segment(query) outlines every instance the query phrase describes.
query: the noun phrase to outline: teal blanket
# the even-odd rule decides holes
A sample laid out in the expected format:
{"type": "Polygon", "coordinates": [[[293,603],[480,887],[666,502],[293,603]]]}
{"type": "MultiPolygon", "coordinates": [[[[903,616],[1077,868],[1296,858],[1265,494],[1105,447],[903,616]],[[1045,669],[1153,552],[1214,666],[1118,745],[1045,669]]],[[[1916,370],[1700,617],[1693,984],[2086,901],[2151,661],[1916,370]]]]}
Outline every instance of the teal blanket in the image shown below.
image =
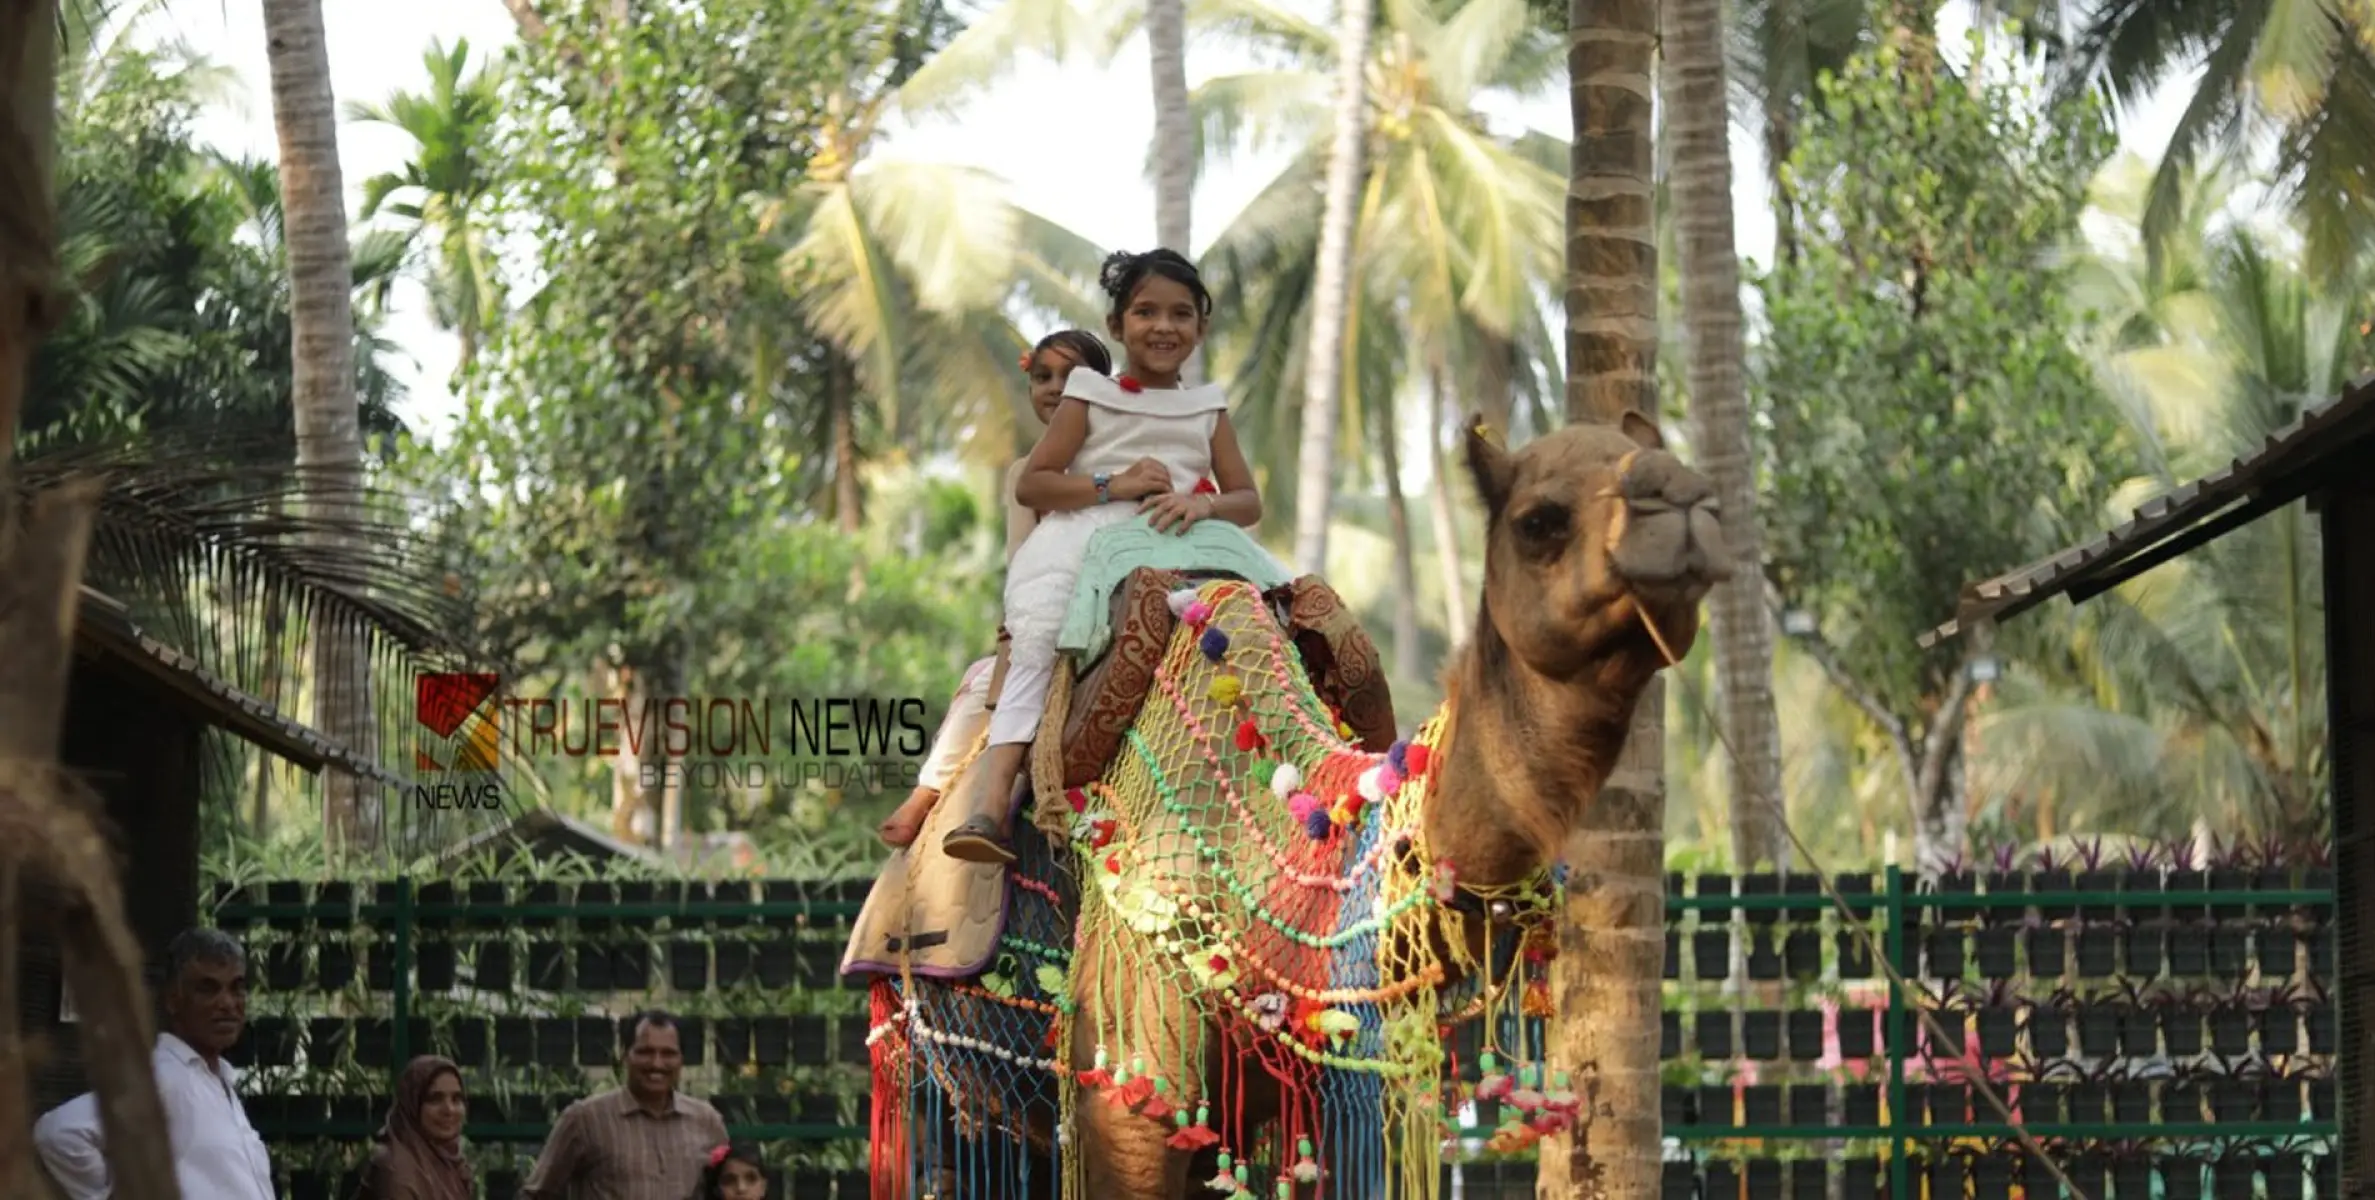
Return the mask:
{"type": "Polygon", "coordinates": [[[1263,591],[1292,583],[1292,575],[1239,525],[1219,520],[1200,521],[1184,534],[1158,533],[1143,515],[1093,533],[1057,644],[1059,653],[1073,654],[1078,662],[1093,662],[1104,653],[1111,639],[1111,601],[1117,587],[1134,570],[1141,567],[1186,571],[1217,572],[1238,575],[1263,591]]]}

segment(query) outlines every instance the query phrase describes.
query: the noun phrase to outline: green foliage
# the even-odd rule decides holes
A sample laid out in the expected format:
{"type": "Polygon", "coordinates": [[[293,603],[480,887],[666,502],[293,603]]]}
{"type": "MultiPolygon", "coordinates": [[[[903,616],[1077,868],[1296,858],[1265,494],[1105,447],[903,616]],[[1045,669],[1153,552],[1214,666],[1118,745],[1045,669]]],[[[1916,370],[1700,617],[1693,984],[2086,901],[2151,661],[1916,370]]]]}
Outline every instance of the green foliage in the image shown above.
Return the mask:
{"type": "Polygon", "coordinates": [[[2093,518],[2117,468],[2108,460],[2113,418],[2071,345],[2057,250],[2073,235],[2087,181],[2112,144],[2102,113],[2084,100],[2052,105],[1985,66],[1986,52],[1975,40],[1969,81],[1907,70],[1894,48],[1860,55],[1821,88],[1821,104],[1790,167],[1803,208],[1803,258],[1762,281],[1771,332],[1762,348],[1759,396],[1771,470],[1764,504],[1770,571],[1788,604],[1815,611],[1858,686],[1915,729],[1924,726],[1963,648],[1920,652],[1915,636],[1954,611],[1960,586],[2049,552],[2093,518]]]}
{"type": "MultiPolygon", "coordinates": [[[[488,648],[516,674],[507,689],[542,696],[614,696],[605,669],[630,673],[643,695],[769,698],[780,708],[827,696],[922,697],[938,715],[965,661],[988,649],[996,598],[979,571],[964,571],[982,514],[969,503],[935,502],[921,554],[868,556],[860,539],[823,528],[810,503],[832,460],[819,428],[837,408],[858,407],[848,362],[818,335],[780,268],[796,232],[785,220],[784,198],[820,157],[836,153],[846,88],[903,76],[941,22],[929,12],[772,0],[641,6],[631,26],[611,27],[596,4],[550,13],[551,37],[526,48],[506,83],[504,204],[536,247],[539,288],[494,332],[452,446],[419,450],[411,466],[435,506],[457,580],[482,614],[488,648]]],[[[685,827],[865,828],[839,811],[873,791],[811,787],[685,795],[685,827]]],[[[567,806],[610,794],[610,759],[534,764],[567,806]]],[[[801,765],[779,748],[771,769],[801,765]]]]}
{"type": "MultiPolygon", "coordinates": [[[[60,127],[57,166],[63,257],[72,294],[65,323],[36,350],[19,436],[25,454],[143,437],[162,446],[201,438],[280,462],[293,461],[289,292],[282,264],[277,174],[267,165],[215,162],[196,146],[189,127],[198,109],[193,67],[142,53],[120,52],[84,67],[93,76],[87,94],[60,127]]],[[[389,409],[400,390],[378,361],[382,347],[359,303],[357,362],[364,433],[387,436],[401,427],[389,409]]],[[[380,280],[367,269],[393,265],[358,254],[358,292],[369,292],[380,280]]]]}
{"type": "Polygon", "coordinates": [[[622,662],[654,666],[682,663],[690,651],[682,622],[707,582],[728,571],[744,531],[788,519],[784,482],[801,455],[788,428],[819,365],[774,282],[774,252],[760,218],[770,192],[801,172],[825,113],[803,102],[839,76],[836,8],[784,13],[780,4],[752,2],[694,11],[687,5],[650,6],[626,29],[606,31],[590,11],[555,13],[549,39],[525,50],[529,70],[508,84],[508,106],[521,115],[502,158],[511,164],[510,199],[536,245],[544,284],[490,346],[488,399],[472,399],[446,464],[461,471],[461,523],[477,551],[470,578],[490,601],[498,650],[515,655],[536,643],[563,660],[615,640],[622,662]],[[754,356],[786,364],[754,380],[754,356]]]}

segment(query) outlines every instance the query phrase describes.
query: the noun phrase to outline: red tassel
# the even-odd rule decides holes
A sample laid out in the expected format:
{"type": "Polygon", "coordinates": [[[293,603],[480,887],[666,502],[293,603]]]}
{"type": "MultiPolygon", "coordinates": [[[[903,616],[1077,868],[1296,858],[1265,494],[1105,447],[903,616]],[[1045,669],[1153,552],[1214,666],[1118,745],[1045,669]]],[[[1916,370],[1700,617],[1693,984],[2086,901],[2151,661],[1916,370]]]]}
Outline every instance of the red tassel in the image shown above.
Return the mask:
{"type": "Polygon", "coordinates": [[[1265,745],[1264,739],[1254,721],[1248,718],[1237,727],[1235,734],[1235,744],[1237,749],[1243,752],[1251,752],[1265,745]]]}
{"type": "Polygon", "coordinates": [[[1168,1139],[1167,1144],[1170,1148],[1190,1152],[1195,1152],[1217,1145],[1220,1140],[1216,1134],[1204,1125],[1199,1124],[1183,1129],[1168,1139]]]}
{"type": "Polygon", "coordinates": [[[1134,1108],[1153,1095],[1152,1079],[1145,1076],[1138,1076],[1114,1089],[1109,1097],[1116,1105],[1125,1108],[1134,1108]]]}
{"type": "MultiPolygon", "coordinates": [[[[872,1078],[870,1155],[868,1165],[872,1195],[879,1200],[904,1200],[909,1155],[904,1103],[908,1084],[905,1055],[893,1035],[877,1039],[870,1048],[872,1078]]],[[[878,979],[870,989],[870,1017],[876,1026],[899,1014],[901,1004],[889,979],[878,979]]]]}
{"type": "Polygon", "coordinates": [[[1149,1119],[1159,1121],[1168,1121],[1173,1115],[1176,1109],[1160,1094],[1155,1094],[1148,1099],[1139,1111],[1140,1115],[1149,1119]]]}
{"type": "Polygon", "coordinates": [[[1405,749],[1405,762],[1408,769],[1407,774],[1412,777],[1424,776],[1431,758],[1431,752],[1427,746],[1413,742],[1405,749]]]}
{"type": "Polygon", "coordinates": [[[1075,1076],[1076,1083],[1083,1088],[1095,1090],[1111,1087],[1113,1083],[1112,1075],[1104,1068],[1093,1068],[1079,1073],[1075,1076]]]}

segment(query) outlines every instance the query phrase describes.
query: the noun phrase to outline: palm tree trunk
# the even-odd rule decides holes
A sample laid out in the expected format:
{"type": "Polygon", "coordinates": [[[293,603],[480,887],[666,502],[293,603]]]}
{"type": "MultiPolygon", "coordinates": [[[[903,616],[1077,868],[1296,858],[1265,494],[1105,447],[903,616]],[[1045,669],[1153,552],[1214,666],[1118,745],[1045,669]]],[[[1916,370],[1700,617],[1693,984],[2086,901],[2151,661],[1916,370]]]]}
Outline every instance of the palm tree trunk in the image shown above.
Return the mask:
{"type": "Polygon", "coordinates": [[[1795,149],[1795,101],[1776,99],[1770,102],[1778,106],[1767,115],[1765,154],[1768,183],[1775,220],[1775,265],[1795,264],[1799,255],[1796,194],[1788,179],[1787,164],[1795,149]]]}
{"type": "Polygon", "coordinates": [[[1793,264],[1798,258],[1797,209],[1795,195],[1787,176],[1787,163],[1794,152],[1797,118],[1805,97],[1802,91],[1807,72],[1801,70],[1810,60],[1801,0],[1770,0],[1765,19],[1770,24],[1769,43],[1776,44],[1787,62],[1766,61],[1766,90],[1764,163],[1776,225],[1775,256],[1777,264],[1793,264]]]}
{"type": "MultiPolygon", "coordinates": [[[[277,710],[282,705],[284,664],[285,615],[280,596],[273,592],[267,592],[264,605],[264,651],[261,669],[261,699],[277,710]]],[[[252,802],[252,836],[261,843],[268,834],[270,784],[275,755],[259,751],[257,755],[257,777],[252,802]]]]}
{"type": "MultiPolygon", "coordinates": [[[[612,805],[610,825],[612,837],[629,844],[642,844],[646,837],[637,828],[637,816],[652,809],[642,784],[638,748],[622,739],[612,760],[612,805]]],[[[624,707],[629,722],[643,709],[645,693],[642,671],[629,664],[613,665],[598,663],[592,675],[596,684],[595,694],[616,698],[624,707]]]]}
{"type": "Polygon", "coordinates": [[[1315,272],[1312,332],[1305,352],[1305,399],[1298,466],[1295,554],[1300,571],[1324,573],[1332,497],[1335,438],[1343,381],[1344,339],[1351,299],[1351,265],[1366,118],[1366,68],[1373,0],[1339,0],[1338,54],[1334,135],[1327,168],[1325,199],[1315,272]]]}
{"type": "Polygon", "coordinates": [[[828,351],[828,402],[830,406],[832,468],[834,484],[834,509],[839,530],[854,535],[863,528],[863,498],[860,484],[854,408],[856,403],[854,372],[838,352],[828,351]]]}
{"type": "Polygon", "coordinates": [[[1376,406],[1380,466],[1384,476],[1390,533],[1393,545],[1395,583],[1392,614],[1395,677],[1406,680],[1418,677],[1420,657],[1415,555],[1407,501],[1402,482],[1395,405],[1390,398],[1376,406]]]}
{"type": "Polygon", "coordinates": [[[1722,0],[1670,0],[1665,9],[1661,82],[1669,152],[1694,446],[1701,466],[1714,483],[1724,511],[1726,541],[1743,568],[1711,595],[1710,623],[1725,730],[1734,759],[1729,765],[1730,821],[1736,864],[1742,869],[1788,869],[1788,847],[1783,821],[1778,725],[1772,697],[1773,630],[1763,594],[1761,522],[1756,511],[1755,467],[1744,386],[1742,316],[1728,145],[1729,119],[1722,0]]]}
{"type": "Polygon", "coordinates": [[[0,106],[0,190],[0,479],[11,459],[25,381],[34,349],[63,312],[53,289],[57,265],[57,230],[52,185],[56,113],[56,7],[50,0],[0,0],[0,106]]]}
{"type": "MultiPolygon", "coordinates": [[[[88,478],[51,489],[21,514],[12,475],[14,441],[32,351],[61,313],[54,288],[59,253],[52,193],[57,10],[49,0],[0,0],[0,531],[0,679],[0,761],[11,765],[0,781],[0,821],[21,835],[0,864],[0,1011],[17,1011],[20,915],[38,895],[83,1014],[81,1031],[117,1194],[129,1200],[155,1200],[176,1193],[170,1155],[162,1143],[135,1132],[159,1128],[165,1115],[148,1062],[154,1027],[140,979],[141,954],[125,919],[121,887],[104,838],[81,807],[62,802],[51,782],[63,729],[77,594],[100,485],[88,478]]],[[[31,1143],[29,1058],[13,1020],[0,1031],[0,1193],[48,1195],[31,1143]]]]}
{"type": "MultiPolygon", "coordinates": [[[[1541,1195],[1567,1198],[1652,1196],[1660,1192],[1659,1021],[1663,959],[1664,680],[1658,677],[1643,691],[1620,759],[1566,850],[1571,873],[1552,984],[1559,1016],[1550,1040],[1553,1065],[1573,1073],[1593,1115],[1578,1125],[1566,1143],[1542,1147],[1541,1195]]],[[[1653,184],[1653,64],[1660,11],[1656,0],[1570,0],[1568,55],[1573,132],[1567,212],[1567,408],[1570,421],[1615,421],[1627,410],[1656,416],[1657,279],[1653,184]]]]}
{"type": "MultiPolygon", "coordinates": [[[[1148,0],[1145,16],[1152,79],[1155,149],[1156,238],[1158,245],[1192,258],[1191,232],[1194,177],[1193,137],[1185,68],[1186,29],[1185,0],[1148,0]]],[[[1202,381],[1205,356],[1200,346],[1185,369],[1185,384],[1202,381]]]]}
{"type": "Polygon", "coordinates": [[[1451,488],[1457,473],[1448,468],[1444,440],[1447,428],[1447,398],[1442,369],[1439,365],[1429,369],[1430,413],[1428,443],[1430,477],[1429,504],[1445,612],[1445,630],[1453,651],[1457,650],[1462,631],[1468,627],[1464,613],[1465,579],[1451,488]]]}
{"type": "MultiPolygon", "coordinates": [[[[335,525],[357,521],[361,465],[359,417],[354,388],[352,281],[344,192],[337,150],[335,111],[319,0],[265,0],[264,11],[275,123],[278,137],[293,328],[293,401],[298,468],[317,491],[316,517],[335,525]]],[[[377,756],[370,707],[367,654],[355,631],[334,626],[320,631],[314,646],[321,730],[368,761],[377,756]]],[[[333,852],[373,848],[380,823],[374,793],[364,782],[334,770],[325,776],[325,831],[333,852]]],[[[343,541],[340,531],[325,528],[316,535],[333,544],[343,541]]]]}

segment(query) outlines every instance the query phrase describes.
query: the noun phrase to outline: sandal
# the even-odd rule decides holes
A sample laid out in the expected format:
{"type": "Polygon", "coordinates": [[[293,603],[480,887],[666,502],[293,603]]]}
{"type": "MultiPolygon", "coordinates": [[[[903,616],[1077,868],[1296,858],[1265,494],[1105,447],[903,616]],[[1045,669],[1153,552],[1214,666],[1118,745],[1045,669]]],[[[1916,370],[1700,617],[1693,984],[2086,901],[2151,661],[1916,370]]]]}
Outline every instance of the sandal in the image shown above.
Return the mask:
{"type": "Polygon", "coordinates": [[[950,832],[943,841],[942,850],[948,857],[962,861],[999,865],[1012,865],[1017,857],[1008,844],[1008,839],[999,833],[995,819],[985,815],[977,815],[967,819],[950,832]]]}

